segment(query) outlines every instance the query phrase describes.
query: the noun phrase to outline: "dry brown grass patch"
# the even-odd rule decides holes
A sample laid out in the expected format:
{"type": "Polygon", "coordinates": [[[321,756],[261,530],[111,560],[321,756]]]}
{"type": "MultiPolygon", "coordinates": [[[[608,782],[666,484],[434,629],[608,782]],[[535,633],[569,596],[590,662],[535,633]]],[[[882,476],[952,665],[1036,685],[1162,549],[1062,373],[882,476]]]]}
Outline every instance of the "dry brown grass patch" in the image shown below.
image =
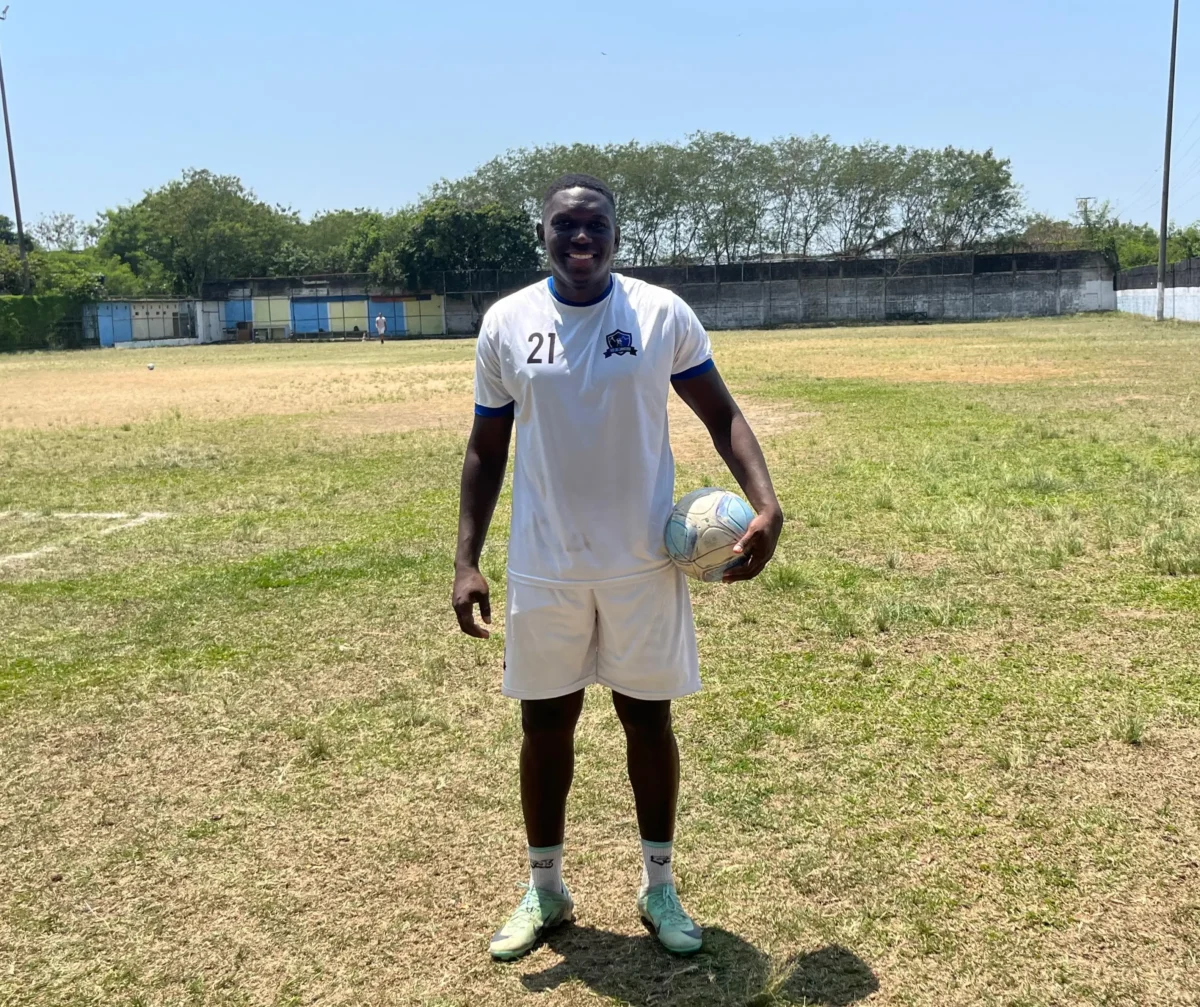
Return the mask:
{"type": "Polygon", "coordinates": [[[431,362],[405,346],[361,346],[353,342],[309,347],[255,346],[242,355],[237,347],[188,347],[158,351],[115,351],[103,354],[82,354],[68,361],[74,365],[32,370],[11,365],[0,370],[0,429],[29,429],[84,426],[112,426],[158,419],[168,414],[191,420],[227,419],[248,416],[317,413],[378,403],[409,404],[416,413],[447,395],[470,395],[473,368],[468,344],[452,344],[444,353],[453,359],[431,362]],[[156,363],[153,372],[145,368],[148,360],[156,363]]]}

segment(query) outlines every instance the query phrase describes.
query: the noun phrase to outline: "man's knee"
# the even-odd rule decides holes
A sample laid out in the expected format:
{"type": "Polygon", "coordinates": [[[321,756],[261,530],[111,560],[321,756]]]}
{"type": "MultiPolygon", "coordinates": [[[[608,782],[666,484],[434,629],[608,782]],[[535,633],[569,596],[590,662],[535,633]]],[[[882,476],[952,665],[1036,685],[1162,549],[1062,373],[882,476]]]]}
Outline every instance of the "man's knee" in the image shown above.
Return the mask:
{"type": "Polygon", "coordinates": [[[525,736],[572,735],[583,707],[584,694],[582,690],[567,696],[544,700],[523,700],[521,705],[522,715],[522,728],[525,736]]]}
{"type": "Polygon", "coordinates": [[[669,700],[658,701],[640,700],[613,692],[614,707],[628,737],[648,740],[659,739],[670,735],[672,730],[671,704],[669,700]]]}

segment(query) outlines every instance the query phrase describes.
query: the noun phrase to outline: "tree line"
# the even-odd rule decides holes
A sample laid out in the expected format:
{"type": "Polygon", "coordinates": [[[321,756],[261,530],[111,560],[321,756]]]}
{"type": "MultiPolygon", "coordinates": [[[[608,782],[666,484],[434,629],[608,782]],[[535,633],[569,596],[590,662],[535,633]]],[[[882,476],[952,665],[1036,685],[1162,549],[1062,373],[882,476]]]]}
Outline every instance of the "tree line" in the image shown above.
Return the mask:
{"type": "MultiPolygon", "coordinates": [[[[291,209],[266,203],[236,177],[189,169],[181,177],[145,194],[139,202],[104,211],[92,225],[85,226],[72,216],[59,213],[42,219],[32,230],[30,261],[35,293],[66,293],[80,298],[164,294],[200,296],[206,283],[222,279],[326,273],[368,273],[378,285],[401,285],[413,278],[445,271],[483,268],[498,263],[517,270],[538,265],[538,248],[525,215],[496,204],[469,208],[438,197],[390,213],[366,209],[328,211],[305,221],[291,209]]],[[[3,246],[0,234],[0,284],[9,294],[20,291],[21,273],[15,243],[3,246]]]]}
{"type": "MultiPolygon", "coordinates": [[[[321,212],[306,220],[290,208],[267,203],[235,176],[191,169],[129,204],[106,210],[89,225],[68,214],[47,214],[26,236],[34,293],[63,293],[80,298],[166,294],[198,296],[209,280],[316,273],[364,273],[380,285],[415,285],[424,276],[479,268],[528,269],[542,261],[532,231],[548,182],[568,171],[584,171],[608,180],[617,194],[623,235],[620,262],[625,265],[717,263],[817,255],[909,255],[936,251],[1098,249],[1120,269],[1156,260],[1156,229],[1113,218],[1108,206],[1065,220],[1028,212],[1008,160],[987,151],[912,148],[868,142],[843,146],[824,136],[788,136],[764,143],[726,133],[701,131],[678,143],[572,144],[509,150],[460,179],[438,181],[418,203],[395,210],[344,209],[321,212]]],[[[20,293],[21,271],[12,222],[0,216],[0,292],[20,293]]],[[[1173,260],[1200,252],[1200,230],[1172,227],[1169,246],[1173,260]]]]}
{"type": "Polygon", "coordinates": [[[698,262],[726,263],[753,259],[831,254],[858,256],[886,251],[905,253],[977,247],[998,238],[1013,226],[1022,201],[1008,161],[988,152],[919,149],[868,142],[844,147],[823,136],[788,136],[764,144],[730,134],[700,132],[683,143],[548,146],[513,150],[488,162],[463,179],[438,183],[433,192],[471,206],[497,202],[536,217],[547,182],[568,171],[584,171],[610,181],[618,197],[624,261],[633,265],[698,262]]]}

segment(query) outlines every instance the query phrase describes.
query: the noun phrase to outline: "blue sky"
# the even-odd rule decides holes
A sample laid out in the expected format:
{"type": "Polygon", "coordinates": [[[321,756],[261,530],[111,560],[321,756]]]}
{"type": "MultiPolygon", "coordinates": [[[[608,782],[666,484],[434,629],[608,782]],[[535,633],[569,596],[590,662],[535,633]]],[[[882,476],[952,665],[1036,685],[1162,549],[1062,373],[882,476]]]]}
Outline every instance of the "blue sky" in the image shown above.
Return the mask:
{"type": "MultiPolygon", "coordinates": [[[[25,217],[63,209],[90,219],[102,207],[128,201],[191,166],[238,174],[264,198],[305,212],[352,206],[394,207],[412,201],[439,177],[460,175],[507,148],[548,142],[680,139],[695,130],[725,130],[762,139],[789,133],[826,133],[845,144],[866,138],[913,145],[991,148],[1011,160],[1031,207],[1063,216],[1079,194],[1111,199],[1124,216],[1156,220],[1170,25],[1170,0],[1008,0],[1003,5],[954,0],[864,0],[768,2],[610,0],[606,3],[448,0],[286,0],[108,0],[15,0],[0,31],[25,217]]],[[[1200,19],[1183,6],[1176,110],[1175,219],[1200,218],[1200,19]]],[[[8,187],[0,184],[0,212],[12,213],[8,187]]]]}

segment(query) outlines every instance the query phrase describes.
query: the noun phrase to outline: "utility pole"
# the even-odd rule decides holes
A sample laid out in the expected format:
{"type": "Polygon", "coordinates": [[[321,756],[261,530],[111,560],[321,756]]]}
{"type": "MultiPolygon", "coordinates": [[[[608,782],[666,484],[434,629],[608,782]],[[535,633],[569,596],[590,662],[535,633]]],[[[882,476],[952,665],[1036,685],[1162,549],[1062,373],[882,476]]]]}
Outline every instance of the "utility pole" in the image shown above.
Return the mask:
{"type": "Polygon", "coordinates": [[[1093,237],[1090,215],[1091,203],[1095,201],[1097,197],[1087,196],[1082,196],[1076,198],[1077,208],[1077,214],[1082,222],[1084,227],[1087,239],[1090,245],[1093,237]]]}
{"type": "MultiPolygon", "coordinates": [[[[17,231],[19,256],[22,264],[23,284],[23,294],[30,295],[30,280],[28,263],[20,204],[6,94],[3,74],[2,61],[0,61],[0,106],[2,104],[12,184],[17,231]]],[[[0,13],[0,21],[6,21],[9,7],[5,6],[0,13]]]]}
{"type": "Polygon", "coordinates": [[[1179,0],[1174,0],[1174,7],[1170,63],[1162,194],[1157,292],[1156,320],[1161,323],[1164,319],[1165,305],[1165,280],[1167,261],[1167,243],[1169,188],[1172,136],[1174,87],[1175,81],[1176,55],[1179,9],[1179,0]]]}

